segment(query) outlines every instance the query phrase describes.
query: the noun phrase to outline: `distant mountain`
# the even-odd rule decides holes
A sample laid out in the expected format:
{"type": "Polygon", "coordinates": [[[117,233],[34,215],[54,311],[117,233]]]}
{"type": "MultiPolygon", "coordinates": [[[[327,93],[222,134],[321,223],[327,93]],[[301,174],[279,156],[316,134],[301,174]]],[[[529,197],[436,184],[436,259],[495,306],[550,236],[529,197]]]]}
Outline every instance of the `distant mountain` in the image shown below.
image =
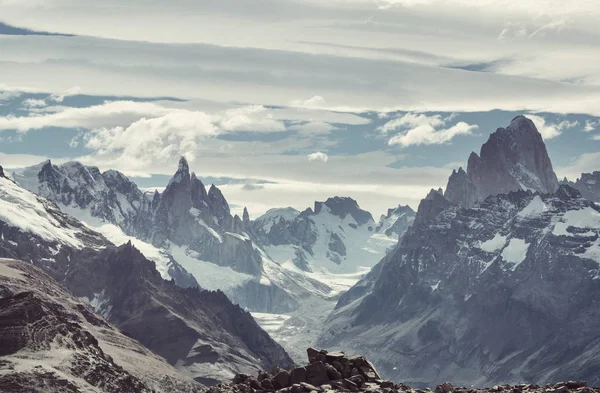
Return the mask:
{"type": "Polygon", "coordinates": [[[449,200],[463,206],[470,207],[491,195],[495,195],[512,191],[525,190],[537,191],[541,193],[553,193],[559,185],[541,135],[531,120],[523,116],[515,117],[508,127],[499,129],[490,135],[489,140],[481,147],[480,156],[473,152],[468,159],[467,173],[461,168],[451,174],[444,196],[449,200]]]}
{"type": "Polygon", "coordinates": [[[103,236],[60,210],[53,203],[22,188],[6,177],[0,177],[0,257],[29,261],[40,267],[82,301],[90,305],[96,312],[162,357],[184,374],[207,384],[230,378],[238,372],[255,372],[262,367],[270,367],[276,364],[290,364],[291,360],[282,348],[271,339],[256,323],[251,315],[232,303],[223,293],[180,288],[172,281],[165,281],[152,262],[146,259],[131,243],[116,247],[103,236]]]}
{"type": "Polygon", "coordinates": [[[74,391],[143,392],[200,392],[202,386],[181,374],[164,360],[94,313],[93,308],[71,295],[51,277],[28,262],[0,258],[0,370],[0,391],[6,392],[27,391],[59,392],[74,391]]]}
{"type": "Polygon", "coordinates": [[[400,205],[395,208],[388,209],[387,214],[381,216],[378,224],[375,230],[379,233],[383,233],[387,236],[398,238],[402,236],[408,229],[413,222],[416,214],[414,210],[407,205],[405,206],[400,205]]]}
{"type": "Polygon", "coordinates": [[[582,173],[580,178],[579,178],[574,182],[570,182],[566,178],[560,183],[567,184],[576,189],[581,193],[583,197],[596,202],[600,202],[600,171],[595,171],[592,173],[582,173]]]}
{"type": "Polygon", "coordinates": [[[54,201],[64,211],[75,217],[117,245],[131,241],[145,256],[154,261],[163,278],[175,280],[181,287],[198,286],[207,289],[221,289],[236,303],[253,311],[266,312],[289,312],[300,308],[302,302],[311,297],[331,299],[348,287],[350,278],[344,276],[342,286],[327,276],[328,272],[347,273],[370,268],[394,242],[394,237],[375,237],[375,224],[370,213],[360,209],[355,201],[349,198],[331,198],[325,202],[315,202],[315,208],[299,213],[293,209],[273,210],[251,223],[246,208],[242,217],[231,214],[228,201],[214,184],[208,189],[190,169],[186,159],[182,158],[175,173],[162,193],[144,193],[127,177],[116,171],[101,172],[95,167],[88,167],[76,162],[54,165],[49,161],[13,174],[15,181],[30,191],[54,201]]]}
{"type": "Polygon", "coordinates": [[[0,35],[35,35],[52,36],[56,36],[71,37],[74,35],[68,34],[54,33],[34,30],[23,28],[12,26],[6,23],[0,22],[0,35]]]}
{"type": "Polygon", "coordinates": [[[554,173],[541,138],[529,120],[519,117],[507,128],[496,131],[482,149],[481,157],[472,156],[468,173],[460,170],[451,176],[446,192],[454,200],[448,200],[440,191],[432,190],[421,202],[414,221],[394,250],[379,262],[368,275],[340,297],[336,308],[325,323],[318,344],[330,348],[349,348],[371,357],[385,377],[421,386],[429,386],[449,380],[465,386],[521,382],[539,383],[557,380],[580,379],[599,384],[600,350],[597,328],[600,323],[600,230],[600,206],[582,197],[579,191],[567,185],[556,186],[554,173]],[[494,193],[482,200],[484,193],[494,193]]]}
{"type": "Polygon", "coordinates": [[[309,208],[300,213],[292,209],[274,209],[252,222],[252,232],[264,251],[276,261],[291,261],[297,268],[307,272],[349,273],[358,271],[361,266],[370,267],[385,254],[385,249],[394,243],[393,235],[390,239],[376,238],[376,225],[371,214],[361,209],[356,201],[347,197],[332,197],[323,202],[316,201],[313,209],[309,208]]]}

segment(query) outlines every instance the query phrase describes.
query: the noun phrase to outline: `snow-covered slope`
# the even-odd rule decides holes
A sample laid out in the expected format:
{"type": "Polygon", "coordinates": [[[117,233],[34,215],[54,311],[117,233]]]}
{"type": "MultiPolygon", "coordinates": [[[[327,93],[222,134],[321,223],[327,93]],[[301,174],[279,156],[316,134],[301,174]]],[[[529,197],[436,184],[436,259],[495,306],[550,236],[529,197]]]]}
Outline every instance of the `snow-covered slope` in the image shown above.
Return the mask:
{"type": "Polygon", "coordinates": [[[268,255],[274,260],[286,266],[293,264],[299,269],[327,280],[327,276],[365,272],[385,254],[386,249],[394,244],[395,240],[377,232],[375,223],[370,213],[360,209],[356,201],[350,198],[335,197],[323,202],[315,202],[314,210],[310,208],[298,214],[288,209],[273,209],[253,222],[252,231],[268,255]]]}
{"type": "Polygon", "coordinates": [[[202,386],[181,374],[164,360],[95,314],[92,309],[70,294],[53,279],[31,264],[16,260],[0,259],[0,318],[2,322],[0,329],[0,391],[9,391],[17,387],[52,393],[70,391],[107,392],[125,391],[130,392],[170,392],[174,391],[199,392],[202,386]]]}
{"type": "Polygon", "coordinates": [[[172,282],[163,280],[153,263],[146,259],[131,243],[116,248],[106,238],[60,210],[51,202],[43,199],[19,187],[3,176],[0,180],[0,204],[4,207],[0,222],[0,257],[25,260],[39,267],[67,287],[70,292],[93,307],[95,311],[158,354],[166,358],[168,362],[191,377],[209,383],[232,377],[236,372],[254,372],[263,367],[270,367],[275,364],[287,364],[291,361],[284,350],[262,331],[250,315],[234,304],[222,293],[180,288],[172,282]]]}
{"type": "Polygon", "coordinates": [[[403,235],[413,223],[416,213],[414,210],[407,205],[405,206],[399,205],[398,207],[389,209],[388,210],[386,215],[381,215],[379,222],[376,228],[377,233],[382,233],[389,237],[393,237],[397,239],[403,235]]]}
{"type": "Polygon", "coordinates": [[[405,234],[396,248],[374,268],[369,275],[343,295],[326,324],[319,343],[327,347],[343,347],[369,354],[386,377],[422,385],[430,385],[450,379],[464,385],[483,385],[508,382],[543,382],[553,380],[582,379],[594,384],[600,382],[597,371],[600,363],[597,327],[600,323],[600,310],[595,299],[600,299],[600,208],[572,188],[563,185],[553,194],[542,195],[523,191],[490,197],[472,209],[462,208],[447,201],[435,191],[422,201],[414,224],[405,234]]]}

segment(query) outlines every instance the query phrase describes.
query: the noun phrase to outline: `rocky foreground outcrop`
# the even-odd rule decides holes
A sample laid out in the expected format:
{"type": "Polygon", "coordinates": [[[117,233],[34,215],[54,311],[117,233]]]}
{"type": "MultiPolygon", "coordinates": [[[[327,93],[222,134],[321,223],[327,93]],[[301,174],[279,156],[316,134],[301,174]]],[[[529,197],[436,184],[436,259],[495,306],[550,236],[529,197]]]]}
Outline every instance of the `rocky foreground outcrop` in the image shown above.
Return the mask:
{"type": "Polygon", "coordinates": [[[396,383],[382,379],[373,365],[363,356],[349,356],[342,352],[331,352],[309,348],[307,351],[309,363],[305,366],[288,369],[274,368],[269,372],[259,372],[257,376],[238,374],[231,383],[218,385],[207,389],[205,393],[257,393],[266,392],[289,393],[327,393],[340,392],[397,393],[401,392],[412,393],[528,393],[589,393],[600,392],[600,388],[594,388],[588,387],[586,381],[569,381],[541,386],[533,384],[505,385],[499,385],[485,389],[469,387],[455,387],[449,382],[442,383],[433,389],[414,389],[402,383],[396,383]]]}

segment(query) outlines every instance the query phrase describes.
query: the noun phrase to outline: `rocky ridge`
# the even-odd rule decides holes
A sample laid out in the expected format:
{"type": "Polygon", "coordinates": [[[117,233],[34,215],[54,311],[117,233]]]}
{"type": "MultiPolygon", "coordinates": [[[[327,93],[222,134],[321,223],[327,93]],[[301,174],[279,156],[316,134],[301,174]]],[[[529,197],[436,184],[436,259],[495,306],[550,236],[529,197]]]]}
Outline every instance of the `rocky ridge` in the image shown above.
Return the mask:
{"type": "Polygon", "coordinates": [[[540,386],[535,384],[497,385],[487,389],[468,387],[454,387],[450,382],[444,382],[432,389],[416,389],[402,383],[394,383],[390,381],[381,379],[374,366],[364,356],[349,356],[342,352],[331,352],[309,348],[307,352],[309,362],[306,366],[289,369],[274,368],[269,372],[260,372],[255,376],[244,374],[237,375],[230,383],[222,384],[208,389],[206,393],[252,393],[267,392],[290,393],[332,393],[336,392],[353,393],[363,392],[376,393],[490,393],[593,393],[600,392],[600,388],[590,388],[585,381],[571,381],[540,386]]]}
{"type": "Polygon", "coordinates": [[[164,360],[94,313],[93,309],[71,295],[53,279],[31,264],[15,260],[0,259],[0,392],[13,392],[60,392],[98,391],[115,393],[125,391],[135,393],[180,391],[185,392],[200,392],[201,385],[182,375],[164,360]]]}

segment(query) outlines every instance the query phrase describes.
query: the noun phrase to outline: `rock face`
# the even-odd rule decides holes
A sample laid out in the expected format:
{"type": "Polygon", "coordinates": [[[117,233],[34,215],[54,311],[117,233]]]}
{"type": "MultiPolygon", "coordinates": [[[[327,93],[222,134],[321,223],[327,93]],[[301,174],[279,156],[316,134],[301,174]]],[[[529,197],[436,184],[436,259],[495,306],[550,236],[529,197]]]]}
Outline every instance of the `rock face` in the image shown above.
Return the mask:
{"type": "Polygon", "coordinates": [[[490,136],[488,140],[482,147],[479,155],[473,152],[468,159],[467,173],[461,167],[458,172],[454,171],[449,180],[446,190],[445,196],[448,200],[466,207],[471,207],[474,203],[482,201],[489,196],[521,190],[537,191],[541,193],[553,193],[559,185],[544,143],[542,138],[532,121],[523,116],[518,116],[505,128],[500,128],[490,136]]]}
{"type": "Polygon", "coordinates": [[[580,178],[574,182],[570,182],[565,178],[561,184],[567,184],[576,189],[581,193],[584,198],[591,200],[595,202],[600,202],[600,171],[595,171],[592,173],[582,173],[580,178]]]}
{"type": "Polygon", "coordinates": [[[49,276],[30,264],[21,261],[0,259],[0,391],[7,392],[26,391],[41,392],[74,392],[85,391],[120,392],[169,392],[173,391],[200,392],[202,386],[177,372],[173,367],[94,313],[90,307],[85,305],[71,295],[49,276]]]}
{"type": "Polygon", "coordinates": [[[382,215],[376,228],[377,233],[384,233],[386,236],[398,238],[402,236],[408,229],[413,222],[416,214],[414,210],[407,205],[406,206],[398,205],[400,206],[388,210],[386,215],[382,215]]]}
{"type": "Polygon", "coordinates": [[[421,204],[414,223],[392,253],[388,254],[365,278],[341,296],[335,310],[326,323],[318,344],[326,348],[349,347],[359,350],[374,360],[385,377],[421,386],[450,380],[462,385],[526,382],[545,383],[558,380],[579,379],[598,384],[600,359],[596,354],[600,351],[596,330],[600,322],[600,312],[597,303],[600,297],[600,207],[582,197],[578,191],[564,184],[553,194],[541,194],[522,191],[489,197],[473,210],[449,202],[434,190],[421,204]]]}
{"type": "Polygon", "coordinates": [[[164,281],[154,265],[129,243],[117,248],[100,235],[59,210],[55,205],[19,187],[8,179],[0,177],[0,257],[28,260],[59,281],[74,295],[93,306],[93,310],[187,374],[207,384],[229,378],[238,372],[292,363],[286,352],[258,326],[251,315],[232,303],[223,293],[180,288],[172,281],[164,281]]]}

